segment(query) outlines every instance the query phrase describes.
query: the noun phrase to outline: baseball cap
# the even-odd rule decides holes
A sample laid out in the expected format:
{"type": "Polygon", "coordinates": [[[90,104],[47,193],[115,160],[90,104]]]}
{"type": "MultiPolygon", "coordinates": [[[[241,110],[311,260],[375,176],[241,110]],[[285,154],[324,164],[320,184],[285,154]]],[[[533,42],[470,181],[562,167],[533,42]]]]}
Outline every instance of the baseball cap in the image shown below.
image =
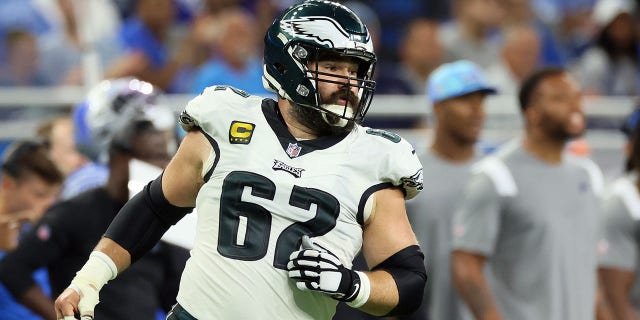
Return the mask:
{"type": "Polygon", "coordinates": [[[427,87],[427,93],[428,97],[433,103],[475,92],[482,91],[491,94],[497,93],[497,89],[489,84],[481,69],[473,62],[466,60],[460,60],[453,62],[443,64],[433,71],[428,80],[427,87]]]}

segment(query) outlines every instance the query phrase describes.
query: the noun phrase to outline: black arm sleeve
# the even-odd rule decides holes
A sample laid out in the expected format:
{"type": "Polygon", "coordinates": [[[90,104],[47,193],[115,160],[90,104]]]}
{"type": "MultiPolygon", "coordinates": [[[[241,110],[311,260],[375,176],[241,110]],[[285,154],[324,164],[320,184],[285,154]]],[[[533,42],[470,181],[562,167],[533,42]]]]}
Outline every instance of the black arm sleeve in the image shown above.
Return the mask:
{"type": "Polygon", "coordinates": [[[166,231],[188,213],[192,211],[193,207],[178,207],[171,204],[165,197],[162,190],[162,174],[158,178],[147,184],[143,190],[126,203],[114,219],[105,233],[105,237],[110,238],[128,251],[131,256],[131,263],[136,261],[150,250],[160,239],[166,231]]]}
{"type": "Polygon", "coordinates": [[[384,270],[390,273],[396,283],[399,296],[399,300],[397,305],[386,316],[406,315],[416,311],[422,302],[427,276],[424,261],[424,255],[418,245],[412,245],[399,251],[372,269],[373,270],[384,270]]]}

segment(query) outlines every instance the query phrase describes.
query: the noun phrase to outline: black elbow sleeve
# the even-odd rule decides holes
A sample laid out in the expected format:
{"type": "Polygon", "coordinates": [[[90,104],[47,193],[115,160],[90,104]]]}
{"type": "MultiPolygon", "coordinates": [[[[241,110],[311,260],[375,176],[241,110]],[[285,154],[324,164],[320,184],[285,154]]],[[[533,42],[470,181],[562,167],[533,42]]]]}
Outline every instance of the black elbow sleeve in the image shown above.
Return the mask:
{"type": "Polygon", "coordinates": [[[193,207],[178,207],[171,204],[165,197],[162,190],[162,174],[145,186],[143,190],[126,203],[114,219],[105,233],[105,237],[110,238],[128,251],[131,256],[131,262],[136,261],[150,250],[160,239],[166,231],[188,213],[192,211],[193,207]]]}
{"type": "Polygon", "coordinates": [[[416,311],[420,306],[422,302],[424,293],[424,289],[427,279],[426,271],[424,261],[424,255],[418,245],[412,245],[401,250],[372,269],[375,270],[384,270],[391,274],[396,284],[399,296],[398,304],[385,316],[407,315],[416,311]]]}

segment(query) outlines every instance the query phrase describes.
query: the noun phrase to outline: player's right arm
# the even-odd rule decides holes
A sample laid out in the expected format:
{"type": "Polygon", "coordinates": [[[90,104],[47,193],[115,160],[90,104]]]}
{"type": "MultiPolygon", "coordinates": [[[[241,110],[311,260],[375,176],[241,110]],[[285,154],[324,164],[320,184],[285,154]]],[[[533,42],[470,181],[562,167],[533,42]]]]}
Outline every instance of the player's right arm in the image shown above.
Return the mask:
{"type": "Polygon", "coordinates": [[[212,152],[212,148],[204,134],[197,130],[192,130],[186,135],[177,152],[165,170],[163,175],[150,184],[139,194],[129,201],[114,220],[85,265],[77,274],[72,283],[58,298],[55,303],[56,314],[58,319],[74,315],[74,313],[93,316],[93,310],[98,301],[98,294],[102,286],[115,277],[155,244],[170,225],[186,214],[185,208],[194,207],[198,191],[204,183],[204,167],[212,152]]]}

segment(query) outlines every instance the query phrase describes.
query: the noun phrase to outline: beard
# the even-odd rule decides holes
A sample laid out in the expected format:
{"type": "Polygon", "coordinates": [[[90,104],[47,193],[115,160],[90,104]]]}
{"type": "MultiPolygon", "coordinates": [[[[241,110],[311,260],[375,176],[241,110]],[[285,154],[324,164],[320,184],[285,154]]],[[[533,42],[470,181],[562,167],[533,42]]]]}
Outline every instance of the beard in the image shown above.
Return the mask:
{"type": "Polygon", "coordinates": [[[544,130],[550,137],[556,140],[565,142],[578,137],[582,136],[585,130],[584,129],[578,132],[572,132],[567,128],[568,124],[568,121],[560,122],[547,116],[545,116],[542,121],[544,130]]]}
{"type": "MultiPolygon", "coordinates": [[[[331,135],[338,135],[352,130],[355,126],[354,120],[348,120],[345,126],[333,125],[340,122],[343,118],[339,117],[334,114],[322,111],[314,107],[304,106],[292,103],[291,114],[296,120],[306,127],[313,130],[315,134],[320,136],[331,135]]],[[[341,98],[346,98],[348,102],[351,106],[356,106],[359,104],[359,100],[353,92],[345,90],[340,90],[330,95],[328,99],[321,99],[321,105],[328,104],[337,105],[337,101],[341,98]]]]}

